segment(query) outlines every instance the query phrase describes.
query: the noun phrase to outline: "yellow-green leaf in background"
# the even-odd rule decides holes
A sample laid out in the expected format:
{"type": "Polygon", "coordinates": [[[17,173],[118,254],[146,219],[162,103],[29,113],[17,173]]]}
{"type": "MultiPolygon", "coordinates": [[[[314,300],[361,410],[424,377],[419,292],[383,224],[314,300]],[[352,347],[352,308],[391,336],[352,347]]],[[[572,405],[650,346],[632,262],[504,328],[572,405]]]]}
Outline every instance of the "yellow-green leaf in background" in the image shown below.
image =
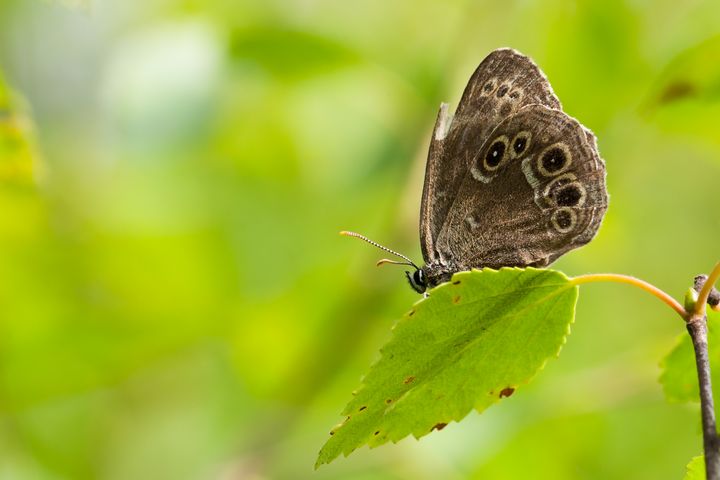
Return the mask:
{"type": "Polygon", "coordinates": [[[26,184],[31,183],[37,155],[33,143],[32,124],[21,101],[10,89],[0,74],[0,184],[26,184]]]}
{"type": "Polygon", "coordinates": [[[694,47],[684,50],[671,61],[659,79],[652,97],[652,103],[656,106],[662,106],[683,100],[702,99],[709,101],[720,101],[720,36],[715,36],[694,47]]]}
{"type": "MultiPolygon", "coordinates": [[[[683,334],[679,339],[677,344],[673,349],[661,362],[662,373],[659,379],[667,399],[674,402],[699,402],[699,391],[695,360],[692,343],[689,334],[683,334]]],[[[720,349],[720,326],[715,315],[711,315],[708,319],[708,340],[713,386],[720,385],[720,349]]]]}
{"type": "Polygon", "coordinates": [[[231,53],[234,58],[243,62],[248,67],[259,68],[280,78],[289,79],[298,79],[348,66],[357,62],[359,54],[340,42],[305,31],[272,27],[235,31],[231,40],[231,53]]]}
{"type": "Polygon", "coordinates": [[[720,36],[714,36],[698,45],[683,51],[672,60],[661,74],[646,103],[644,108],[662,128],[669,132],[701,137],[705,140],[718,143],[715,120],[720,112],[720,36]]]}

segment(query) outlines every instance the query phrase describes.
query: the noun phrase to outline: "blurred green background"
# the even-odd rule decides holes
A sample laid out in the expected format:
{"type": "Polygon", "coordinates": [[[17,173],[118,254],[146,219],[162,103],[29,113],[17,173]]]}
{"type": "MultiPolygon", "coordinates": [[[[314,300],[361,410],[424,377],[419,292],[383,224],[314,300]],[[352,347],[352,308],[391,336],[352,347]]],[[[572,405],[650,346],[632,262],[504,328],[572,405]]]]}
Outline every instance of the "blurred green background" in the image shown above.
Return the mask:
{"type": "Polygon", "coordinates": [[[15,479],[507,479],[679,479],[689,459],[702,451],[697,405],[666,404],[657,380],[660,360],[685,330],[672,311],[640,291],[617,285],[583,286],[572,334],[560,357],[509,400],[417,441],[409,439],[371,451],[366,448],[313,472],[316,454],[397,319],[417,300],[399,269],[373,267],[382,252],[336,235],[342,229],[358,230],[420,261],[417,223],[423,172],[430,132],[441,100],[455,106],[472,71],[490,50],[509,45],[533,57],[545,71],[567,112],[595,131],[607,168],[611,205],[598,236],[591,244],[562,258],[555,266],[570,275],[606,271],[637,275],[680,297],[696,274],[708,270],[719,257],[720,103],[720,3],[714,0],[474,1],[245,1],[213,0],[101,1],[2,0],[0,7],[0,387],[0,478],[15,479]]]}

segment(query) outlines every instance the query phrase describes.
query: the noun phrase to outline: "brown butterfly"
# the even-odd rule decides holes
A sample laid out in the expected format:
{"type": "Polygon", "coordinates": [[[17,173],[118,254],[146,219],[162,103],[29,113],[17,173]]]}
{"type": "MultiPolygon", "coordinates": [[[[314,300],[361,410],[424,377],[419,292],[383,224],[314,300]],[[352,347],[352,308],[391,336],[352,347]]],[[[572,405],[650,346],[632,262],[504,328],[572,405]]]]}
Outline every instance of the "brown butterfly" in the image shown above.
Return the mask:
{"type": "Polygon", "coordinates": [[[405,272],[412,287],[420,293],[450,279],[453,273],[473,268],[513,266],[545,267],[568,251],[586,244],[595,236],[606,210],[608,201],[605,180],[605,165],[599,155],[594,134],[564,112],[545,75],[532,60],[512,49],[497,49],[484,59],[471,77],[454,116],[448,114],[447,104],[442,104],[431,139],[421,205],[420,230],[422,253],[426,263],[421,269],[408,258],[353,232],[341,233],[361,238],[405,260],[401,262],[384,259],[377,264],[392,263],[414,266],[415,272],[405,272]]]}

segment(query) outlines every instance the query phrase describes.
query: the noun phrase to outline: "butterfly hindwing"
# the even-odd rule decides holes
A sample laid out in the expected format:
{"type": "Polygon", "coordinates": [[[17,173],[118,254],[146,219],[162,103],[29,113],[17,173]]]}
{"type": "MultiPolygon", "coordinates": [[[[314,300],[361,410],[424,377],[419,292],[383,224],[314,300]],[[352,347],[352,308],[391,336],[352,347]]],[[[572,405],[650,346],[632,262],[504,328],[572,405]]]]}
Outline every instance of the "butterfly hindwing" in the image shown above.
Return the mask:
{"type": "Polygon", "coordinates": [[[585,244],[595,235],[607,206],[604,163],[599,156],[594,136],[577,121],[560,110],[540,105],[527,105],[500,122],[473,156],[435,243],[435,248],[445,260],[454,262],[459,268],[515,266],[545,266],[567,251],[585,244]]]}

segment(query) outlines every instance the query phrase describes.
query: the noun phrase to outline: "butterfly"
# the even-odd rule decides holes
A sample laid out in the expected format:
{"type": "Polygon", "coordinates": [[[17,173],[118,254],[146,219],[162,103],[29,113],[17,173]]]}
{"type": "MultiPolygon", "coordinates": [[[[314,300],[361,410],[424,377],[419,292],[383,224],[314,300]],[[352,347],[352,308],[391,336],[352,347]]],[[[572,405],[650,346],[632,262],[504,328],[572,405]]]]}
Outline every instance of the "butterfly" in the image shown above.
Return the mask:
{"type": "Polygon", "coordinates": [[[599,155],[595,136],[591,131],[564,112],[545,75],[530,58],[512,49],[504,48],[491,52],[480,64],[470,78],[454,115],[450,116],[447,103],[441,104],[430,142],[420,212],[420,240],[425,266],[419,267],[407,257],[354,232],[340,233],[360,238],[406,261],[382,259],[378,264],[389,263],[408,265],[416,270],[405,272],[412,288],[419,293],[449,280],[454,273],[474,268],[527,267],[545,267],[565,253],[589,242],[597,232],[608,205],[605,164],[599,155]]]}

